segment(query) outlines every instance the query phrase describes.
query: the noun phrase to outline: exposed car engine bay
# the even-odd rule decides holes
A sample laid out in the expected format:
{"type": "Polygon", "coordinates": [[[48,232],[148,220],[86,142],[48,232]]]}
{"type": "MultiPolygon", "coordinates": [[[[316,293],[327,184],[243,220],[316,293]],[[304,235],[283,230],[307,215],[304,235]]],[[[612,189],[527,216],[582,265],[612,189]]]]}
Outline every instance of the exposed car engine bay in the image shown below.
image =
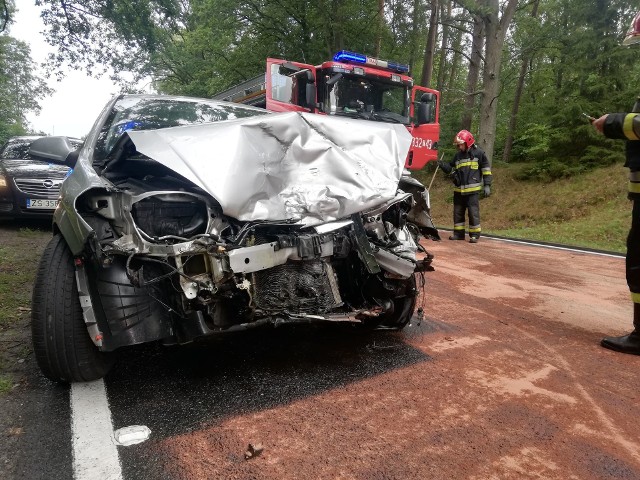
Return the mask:
{"type": "Polygon", "coordinates": [[[371,210],[353,215],[349,218],[309,227],[292,222],[272,221],[239,221],[223,214],[219,204],[204,191],[165,167],[137,154],[127,162],[126,175],[116,170],[107,173],[117,190],[113,191],[90,190],[79,198],[76,207],[95,232],[83,262],[76,262],[76,271],[87,292],[84,312],[95,344],[106,351],[143,341],[174,338],[181,343],[218,331],[289,322],[344,321],[393,329],[401,328],[410,320],[418,292],[413,274],[431,270],[431,254],[418,261],[418,230],[405,221],[413,203],[412,195],[401,192],[392,200],[371,210]],[[138,160],[145,168],[132,168],[138,160]],[[100,305],[92,304],[93,299],[100,299],[100,305]]]}
{"type": "Polygon", "coordinates": [[[433,257],[419,243],[420,236],[440,238],[431,220],[428,190],[403,169],[413,138],[404,125],[298,112],[272,114],[255,108],[207,99],[156,95],[118,95],[107,104],[80,148],[74,148],[68,137],[42,137],[31,143],[30,154],[72,168],[60,190],[60,199],[53,217],[53,235],[40,258],[34,291],[31,325],[35,356],[43,374],[54,381],[90,381],[106,376],[116,360],[115,349],[157,340],[166,345],[188,343],[202,337],[258,327],[305,323],[341,323],[373,329],[401,330],[411,321],[433,257]]]}

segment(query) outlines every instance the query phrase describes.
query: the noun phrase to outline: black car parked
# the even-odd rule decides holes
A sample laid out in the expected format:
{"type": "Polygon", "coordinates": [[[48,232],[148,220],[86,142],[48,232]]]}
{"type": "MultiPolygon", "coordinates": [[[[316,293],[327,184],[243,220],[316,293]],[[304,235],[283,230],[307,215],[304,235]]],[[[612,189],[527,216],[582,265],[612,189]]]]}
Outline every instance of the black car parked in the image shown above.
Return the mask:
{"type": "MultiPolygon", "coordinates": [[[[45,161],[33,159],[28,153],[32,142],[41,137],[37,136],[20,136],[9,139],[0,149],[0,218],[50,218],[57,205],[61,185],[68,174],[70,169],[66,166],[45,161]]],[[[81,145],[81,141],[77,140],[76,148],[81,145]]]]}

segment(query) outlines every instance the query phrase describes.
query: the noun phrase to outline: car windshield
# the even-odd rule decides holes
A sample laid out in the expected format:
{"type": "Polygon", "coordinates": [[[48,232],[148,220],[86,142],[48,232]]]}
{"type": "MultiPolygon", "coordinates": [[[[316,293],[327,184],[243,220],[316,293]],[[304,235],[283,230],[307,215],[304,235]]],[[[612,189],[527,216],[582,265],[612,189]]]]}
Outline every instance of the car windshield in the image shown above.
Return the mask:
{"type": "Polygon", "coordinates": [[[115,144],[126,130],[147,130],[221,121],[249,117],[269,113],[258,109],[203,99],[146,97],[137,97],[125,97],[116,102],[99,135],[96,147],[95,160],[101,160],[108,156],[115,144]]]}
{"type": "Polygon", "coordinates": [[[351,116],[373,120],[408,124],[408,94],[407,89],[404,85],[393,84],[371,78],[356,76],[344,76],[328,87],[328,94],[324,110],[331,114],[351,116]]]}
{"type": "Polygon", "coordinates": [[[8,142],[0,153],[0,158],[5,159],[21,159],[25,160],[33,158],[29,154],[29,148],[34,139],[16,139],[8,142]]]}

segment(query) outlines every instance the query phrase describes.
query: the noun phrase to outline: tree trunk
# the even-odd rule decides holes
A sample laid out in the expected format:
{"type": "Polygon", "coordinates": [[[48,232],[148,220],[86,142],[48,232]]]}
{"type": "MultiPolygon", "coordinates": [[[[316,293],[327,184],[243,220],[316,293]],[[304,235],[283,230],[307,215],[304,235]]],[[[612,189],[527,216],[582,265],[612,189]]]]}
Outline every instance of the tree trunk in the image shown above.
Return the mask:
{"type": "Polygon", "coordinates": [[[417,40],[419,29],[420,8],[421,0],[414,0],[413,5],[411,35],[410,53],[409,60],[409,71],[413,73],[413,68],[416,60],[417,40]]]}
{"type": "MultiPolygon", "coordinates": [[[[443,24],[442,27],[442,38],[438,71],[437,85],[436,90],[441,91],[443,86],[445,75],[445,69],[447,54],[447,49],[449,38],[450,27],[443,24]]],[[[441,22],[443,18],[449,19],[451,16],[451,0],[441,5],[441,22]]]]}
{"type": "Polygon", "coordinates": [[[462,41],[462,32],[459,30],[454,30],[454,38],[452,42],[453,58],[451,63],[451,67],[449,79],[448,86],[451,87],[455,84],[456,80],[457,72],[460,64],[461,58],[460,49],[462,41]]]}
{"type": "Polygon", "coordinates": [[[433,72],[433,67],[437,30],[438,10],[439,0],[431,0],[431,13],[429,29],[425,51],[423,68],[420,86],[429,87],[431,83],[431,79],[433,72]]]}
{"type": "Polygon", "coordinates": [[[517,122],[517,116],[524,86],[525,77],[528,70],[529,61],[528,58],[523,58],[520,70],[512,107],[510,117],[502,158],[503,161],[507,163],[509,161],[513,144],[515,130],[517,122]]]}
{"type": "Polygon", "coordinates": [[[339,51],[344,49],[343,24],[341,5],[341,0],[330,0],[325,4],[323,3],[321,8],[325,8],[329,13],[330,22],[326,23],[326,52],[327,58],[332,58],[335,52],[339,51]]]}
{"type": "MultiPolygon", "coordinates": [[[[502,160],[506,163],[510,160],[516,126],[517,124],[517,118],[526,76],[529,68],[531,55],[529,54],[524,54],[523,56],[517,84],[512,107],[505,145],[503,152],[502,160]]],[[[539,0],[535,0],[531,15],[532,18],[536,18],[539,4],[539,0]]]]}
{"type": "Polygon", "coordinates": [[[478,138],[478,144],[485,152],[491,162],[494,151],[497,116],[497,109],[500,86],[500,72],[503,46],[506,32],[515,12],[517,0],[509,0],[501,18],[499,18],[499,0],[484,0],[485,6],[488,7],[484,14],[486,47],[485,62],[483,73],[483,92],[481,96],[481,105],[478,138]]]}
{"type": "Polygon", "coordinates": [[[471,130],[473,115],[475,109],[476,93],[484,44],[484,22],[480,16],[474,14],[474,23],[472,37],[472,48],[469,65],[466,90],[467,94],[464,104],[464,112],[460,123],[461,130],[471,130]]]}
{"type": "Polygon", "coordinates": [[[379,58],[380,54],[382,38],[382,34],[384,25],[384,0],[378,0],[378,15],[376,42],[375,53],[375,57],[379,58]]]}

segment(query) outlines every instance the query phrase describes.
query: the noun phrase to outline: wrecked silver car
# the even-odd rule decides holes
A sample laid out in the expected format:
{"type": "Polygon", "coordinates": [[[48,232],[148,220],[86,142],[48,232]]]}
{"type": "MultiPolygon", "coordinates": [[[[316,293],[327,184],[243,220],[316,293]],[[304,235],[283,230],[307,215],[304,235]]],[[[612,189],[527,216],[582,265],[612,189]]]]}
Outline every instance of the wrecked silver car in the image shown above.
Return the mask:
{"type": "Polygon", "coordinates": [[[398,188],[411,138],[403,126],[293,112],[280,114],[224,102],[192,98],[126,94],[113,99],[102,112],[80,150],[74,151],[66,137],[45,137],[33,143],[30,154],[73,167],[73,171],[61,187],[61,200],[54,216],[54,236],[44,252],[37,274],[32,307],[32,335],[37,362],[45,376],[58,381],[87,381],[103,377],[113,365],[115,349],[145,342],[184,343],[213,334],[282,323],[347,322],[373,328],[402,329],[413,316],[418,293],[415,274],[431,270],[432,257],[418,244],[419,232],[431,227],[410,222],[412,218],[430,219],[425,209],[416,216],[414,194],[398,188]]]}

